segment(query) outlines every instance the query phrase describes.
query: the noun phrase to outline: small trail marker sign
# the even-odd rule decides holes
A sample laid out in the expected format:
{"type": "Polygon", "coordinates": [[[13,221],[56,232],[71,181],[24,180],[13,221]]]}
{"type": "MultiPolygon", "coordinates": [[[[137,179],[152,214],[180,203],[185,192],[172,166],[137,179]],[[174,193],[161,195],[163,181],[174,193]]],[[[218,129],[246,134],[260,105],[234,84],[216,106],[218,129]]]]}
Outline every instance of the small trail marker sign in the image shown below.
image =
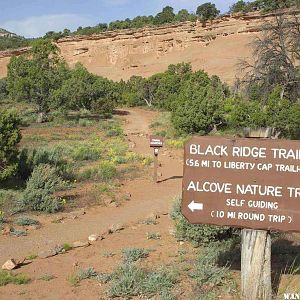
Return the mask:
{"type": "Polygon", "coordinates": [[[158,136],[150,136],[150,147],[154,148],[154,167],[153,180],[155,183],[157,182],[157,178],[158,162],[159,148],[163,147],[163,138],[158,136]]]}
{"type": "Polygon", "coordinates": [[[163,147],[163,138],[158,136],[150,136],[150,147],[156,148],[160,148],[163,147]]]}
{"type": "Polygon", "coordinates": [[[185,144],[183,187],[182,214],[193,224],[205,224],[233,226],[244,228],[287,231],[300,231],[300,141],[296,141],[261,139],[234,139],[207,137],[193,137],[185,144]]]}

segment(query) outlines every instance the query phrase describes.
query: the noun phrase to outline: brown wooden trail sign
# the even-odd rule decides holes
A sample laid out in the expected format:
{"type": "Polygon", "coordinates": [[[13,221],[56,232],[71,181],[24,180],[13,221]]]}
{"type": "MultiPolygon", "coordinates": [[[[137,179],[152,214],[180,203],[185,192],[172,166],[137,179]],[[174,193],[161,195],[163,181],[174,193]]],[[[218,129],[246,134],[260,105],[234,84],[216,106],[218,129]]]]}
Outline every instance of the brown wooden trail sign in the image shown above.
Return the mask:
{"type": "Polygon", "coordinates": [[[159,136],[150,136],[150,147],[158,148],[163,147],[163,138],[159,136]]]}
{"type": "Polygon", "coordinates": [[[208,137],[194,137],[185,144],[183,189],[182,212],[189,222],[195,224],[208,224],[232,226],[257,229],[288,231],[300,231],[300,141],[296,141],[261,139],[235,139],[208,137]]]}

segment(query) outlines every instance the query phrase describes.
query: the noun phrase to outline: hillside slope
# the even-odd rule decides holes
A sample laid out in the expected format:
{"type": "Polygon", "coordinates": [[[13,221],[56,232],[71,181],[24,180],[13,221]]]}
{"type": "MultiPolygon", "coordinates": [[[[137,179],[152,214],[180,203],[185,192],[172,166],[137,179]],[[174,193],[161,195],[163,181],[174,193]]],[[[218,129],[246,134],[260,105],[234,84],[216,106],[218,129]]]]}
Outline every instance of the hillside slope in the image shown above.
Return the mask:
{"type": "MultiPolygon", "coordinates": [[[[263,21],[272,19],[275,14],[261,15],[257,12],[246,15],[234,16],[224,16],[217,19],[211,24],[204,25],[200,22],[189,22],[159,27],[134,30],[111,31],[96,35],[69,37],[61,39],[57,42],[66,61],[72,66],[78,62],[82,63],[93,73],[107,77],[114,80],[127,79],[134,75],[148,76],[166,70],[167,65],[182,62],[190,62],[195,70],[203,69],[212,75],[217,75],[230,84],[234,81],[237,71],[237,64],[240,59],[251,57],[251,49],[248,45],[260,31],[260,27],[263,21]]],[[[10,52],[0,52],[0,77],[5,76],[7,63],[12,55],[17,55],[23,51],[10,52]]],[[[287,14],[300,14],[300,10],[283,12],[287,14]]]]}
{"type": "Polygon", "coordinates": [[[0,28],[0,38],[3,37],[15,37],[18,36],[14,33],[12,33],[6,30],[7,29],[0,28]]]}

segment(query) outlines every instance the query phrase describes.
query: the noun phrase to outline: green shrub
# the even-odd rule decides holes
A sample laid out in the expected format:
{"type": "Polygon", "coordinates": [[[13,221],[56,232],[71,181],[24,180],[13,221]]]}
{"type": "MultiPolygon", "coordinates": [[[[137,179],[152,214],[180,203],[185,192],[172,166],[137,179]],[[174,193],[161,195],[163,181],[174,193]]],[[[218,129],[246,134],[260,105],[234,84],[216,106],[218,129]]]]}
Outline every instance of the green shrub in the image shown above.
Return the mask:
{"type": "Polygon", "coordinates": [[[114,298],[117,297],[121,297],[125,299],[129,299],[135,296],[139,296],[141,294],[141,290],[144,281],[146,277],[146,272],[134,265],[130,264],[124,264],[119,267],[114,274],[111,286],[109,290],[109,296],[114,298]]]}
{"type": "Polygon", "coordinates": [[[6,203],[14,201],[17,196],[17,193],[13,191],[9,190],[0,190],[0,207],[6,203]]]}
{"type": "Polygon", "coordinates": [[[17,171],[18,163],[18,152],[17,145],[21,139],[21,135],[19,127],[20,123],[20,120],[14,112],[10,111],[5,111],[0,111],[0,181],[6,180],[8,178],[15,175],[17,171]]]}
{"type": "Polygon", "coordinates": [[[99,280],[101,276],[100,275],[102,274],[99,274],[95,271],[93,267],[90,267],[86,269],[80,269],[79,271],[68,276],[68,280],[71,286],[78,286],[81,280],[94,279],[98,281],[101,281],[99,280]]]}
{"type": "Polygon", "coordinates": [[[190,224],[182,214],[181,211],[181,200],[177,199],[174,203],[172,212],[171,213],[171,218],[175,221],[176,237],[181,240],[186,240],[191,242],[196,245],[209,243],[225,237],[229,237],[231,234],[231,229],[227,227],[222,227],[211,225],[196,225],[190,224]]]}
{"type": "Polygon", "coordinates": [[[100,123],[100,129],[104,131],[106,136],[108,137],[121,136],[123,135],[123,130],[119,124],[115,122],[109,121],[110,122],[106,122],[100,123]]]}
{"type": "Polygon", "coordinates": [[[224,123],[224,106],[223,101],[227,92],[226,88],[222,83],[218,77],[214,76],[210,77],[202,71],[198,71],[193,74],[190,80],[186,81],[181,90],[176,97],[176,102],[174,100],[171,120],[173,125],[178,132],[188,134],[198,133],[203,135],[215,130],[224,123]]]}
{"type": "Polygon", "coordinates": [[[115,178],[117,174],[117,170],[115,166],[112,162],[108,161],[104,161],[100,163],[98,170],[98,175],[97,173],[98,178],[104,181],[105,181],[115,178]]]}
{"type": "Polygon", "coordinates": [[[91,145],[81,145],[83,146],[76,147],[71,154],[72,159],[73,159],[76,161],[98,160],[101,156],[101,152],[100,149],[97,149],[91,145]]]}
{"type": "Polygon", "coordinates": [[[220,12],[216,7],[216,5],[211,3],[212,2],[207,2],[199,6],[198,7],[196,12],[199,17],[201,21],[205,21],[212,20],[218,16],[220,12]]]}
{"type": "Polygon", "coordinates": [[[0,100],[6,99],[8,97],[7,84],[5,79],[0,79],[0,100]]]}
{"type": "Polygon", "coordinates": [[[4,212],[0,210],[0,229],[1,231],[4,227],[4,224],[6,221],[4,212]]]}
{"type": "Polygon", "coordinates": [[[111,251],[106,251],[103,253],[103,257],[107,258],[110,257],[114,257],[115,255],[115,253],[111,251]]]}
{"type": "Polygon", "coordinates": [[[37,211],[41,211],[51,213],[58,211],[61,207],[57,198],[53,194],[54,192],[59,190],[66,186],[65,183],[57,173],[56,169],[49,165],[43,164],[39,164],[33,171],[31,176],[27,182],[26,188],[22,196],[20,203],[21,208],[25,210],[37,211]]]}
{"type": "Polygon", "coordinates": [[[47,120],[47,114],[54,105],[53,98],[53,92],[60,87],[63,82],[67,72],[66,64],[63,63],[59,56],[59,48],[48,39],[35,39],[30,50],[30,54],[21,55],[12,57],[7,67],[7,84],[10,98],[19,101],[26,101],[33,104],[37,108],[38,112],[44,114],[40,121],[44,121],[47,120]]]}
{"type": "Polygon", "coordinates": [[[227,113],[226,119],[229,127],[235,129],[247,127],[257,128],[258,127],[270,127],[275,129],[276,133],[280,133],[280,135],[286,138],[299,139],[300,135],[300,127],[299,123],[300,115],[300,101],[294,103],[287,99],[281,99],[281,88],[277,86],[265,101],[234,99],[226,99],[224,108],[227,113]]]}
{"type": "Polygon", "coordinates": [[[88,168],[90,169],[85,169],[85,170],[79,173],[77,177],[79,181],[83,181],[92,179],[96,179],[97,169],[98,168],[88,168]]]}
{"type": "Polygon", "coordinates": [[[123,249],[122,254],[123,252],[123,258],[124,262],[131,263],[129,262],[134,262],[140,259],[148,257],[149,253],[149,251],[145,249],[141,248],[126,248],[128,249],[123,249]]]}
{"type": "Polygon", "coordinates": [[[88,180],[96,180],[107,181],[112,179],[116,177],[118,172],[116,167],[114,163],[109,161],[103,161],[96,167],[88,168],[83,171],[78,175],[78,179],[81,181],[88,180]]]}
{"type": "Polygon", "coordinates": [[[83,269],[79,270],[78,275],[78,277],[80,281],[83,280],[92,278],[97,276],[99,274],[93,269],[95,268],[89,267],[91,268],[83,269]]]}
{"type": "Polygon", "coordinates": [[[90,127],[94,125],[95,124],[92,120],[84,119],[80,118],[78,121],[78,125],[81,127],[90,127]]]}
{"type": "Polygon", "coordinates": [[[63,146],[58,145],[54,147],[47,147],[35,149],[28,149],[24,148],[21,152],[19,158],[19,162],[18,173],[20,177],[24,180],[28,179],[33,171],[33,169],[41,164],[46,164],[50,165],[56,169],[58,174],[65,179],[72,179],[74,177],[71,164],[64,158],[66,150],[63,146]]]}
{"type": "Polygon", "coordinates": [[[31,280],[26,276],[21,274],[15,275],[11,272],[2,270],[0,270],[0,286],[4,286],[10,283],[16,284],[19,285],[28,283],[31,280]]]}
{"type": "Polygon", "coordinates": [[[157,221],[152,218],[148,218],[146,219],[142,221],[141,220],[141,224],[148,225],[156,225],[157,223],[157,221]]]}
{"type": "Polygon", "coordinates": [[[15,224],[21,226],[40,225],[39,221],[32,219],[28,217],[20,217],[14,221],[15,224]]]}
{"type": "Polygon", "coordinates": [[[160,233],[155,233],[155,232],[153,233],[147,233],[147,239],[150,240],[157,240],[161,239],[161,237],[160,233]]]}
{"type": "Polygon", "coordinates": [[[90,73],[82,64],[78,63],[72,70],[68,70],[68,78],[62,81],[61,86],[52,93],[52,97],[54,106],[73,110],[90,110],[93,112],[101,114],[112,113],[114,107],[118,96],[115,83],[107,79],[90,73]]]}
{"type": "Polygon", "coordinates": [[[175,273],[166,270],[162,268],[155,272],[149,271],[144,270],[133,264],[122,264],[111,276],[111,286],[108,293],[111,298],[120,297],[126,299],[130,299],[136,296],[143,297],[147,298],[155,296],[160,296],[160,299],[174,299],[171,292],[173,288],[177,281],[175,273]]]}
{"type": "Polygon", "coordinates": [[[39,257],[38,256],[37,254],[31,254],[25,257],[27,258],[24,259],[29,260],[33,260],[39,257]]]}
{"type": "Polygon", "coordinates": [[[115,138],[117,139],[111,139],[107,145],[104,145],[105,150],[106,148],[107,155],[109,159],[113,159],[116,156],[125,156],[127,152],[128,148],[127,144],[120,138],[115,138]]]}
{"type": "Polygon", "coordinates": [[[220,267],[218,264],[218,260],[222,247],[220,247],[219,243],[212,244],[208,247],[199,255],[195,271],[190,273],[190,277],[195,278],[200,285],[209,284],[215,286],[222,284],[224,280],[228,275],[228,271],[229,271],[227,267],[220,267]]]}
{"type": "Polygon", "coordinates": [[[56,278],[54,275],[45,273],[46,274],[44,274],[38,279],[41,280],[46,281],[50,281],[56,278]]]}
{"type": "Polygon", "coordinates": [[[114,156],[111,161],[115,164],[123,164],[127,162],[127,158],[122,156],[114,156]]]}
{"type": "Polygon", "coordinates": [[[23,230],[15,229],[14,228],[10,231],[10,235],[18,237],[22,236],[26,236],[27,234],[27,232],[23,230]]]}
{"type": "Polygon", "coordinates": [[[198,257],[194,270],[188,274],[196,283],[196,288],[194,292],[193,299],[196,295],[195,299],[216,299],[221,293],[224,297],[224,290],[226,287],[227,293],[236,293],[236,289],[233,283],[229,267],[230,262],[227,261],[221,262],[219,257],[223,256],[227,252],[231,252],[232,245],[236,243],[234,241],[218,242],[212,243],[202,251],[198,257]]]}
{"type": "Polygon", "coordinates": [[[160,295],[162,299],[174,299],[172,296],[171,291],[177,281],[176,274],[165,269],[165,268],[161,268],[158,270],[153,272],[149,272],[142,286],[143,294],[147,295],[147,297],[151,297],[155,295],[160,295]]]}
{"type": "Polygon", "coordinates": [[[69,283],[72,287],[76,287],[78,286],[80,281],[77,274],[73,273],[74,274],[69,275],[67,279],[69,283]]]}
{"type": "Polygon", "coordinates": [[[66,243],[64,243],[63,246],[63,248],[66,252],[72,250],[72,246],[70,244],[66,243]]]}
{"type": "Polygon", "coordinates": [[[145,157],[142,162],[144,166],[150,166],[152,164],[153,160],[153,157],[152,159],[149,155],[148,157],[145,157]]]}

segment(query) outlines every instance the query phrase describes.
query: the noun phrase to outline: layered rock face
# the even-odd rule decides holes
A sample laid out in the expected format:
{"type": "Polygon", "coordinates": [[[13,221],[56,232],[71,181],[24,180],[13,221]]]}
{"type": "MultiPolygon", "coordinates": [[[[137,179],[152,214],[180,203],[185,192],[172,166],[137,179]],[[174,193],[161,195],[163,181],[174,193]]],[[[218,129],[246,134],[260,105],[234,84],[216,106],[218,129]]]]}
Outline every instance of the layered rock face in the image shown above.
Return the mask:
{"type": "MultiPolygon", "coordinates": [[[[231,85],[238,73],[238,63],[240,59],[251,58],[251,48],[249,44],[260,31],[261,26],[264,21],[270,21],[274,18],[274,14],[261,16],[258,12],[243,16],[223,16],[204,26],[201,22],[187,22],[160,27],[132,30],[112,31],[90,36],[67,37],[57,42],[63,56],[71,67],[78,62],[82,63],[92,72],[114,80],[127,79],[133,75],[150,76],[155,73],[165,71],[170,63],[190,62],[195,70],[203,69],[211,75],[216,74],[231,85]]],[[[4,55],[0,51],[0,76],[6,76],[6,66],[9,60],[9,55],[4,55]]],[[[289,11],[284,14],[300,13],[300,11],[289,11]]],[[[18,55],[16,52],[11,55],[18,55]]]]}

